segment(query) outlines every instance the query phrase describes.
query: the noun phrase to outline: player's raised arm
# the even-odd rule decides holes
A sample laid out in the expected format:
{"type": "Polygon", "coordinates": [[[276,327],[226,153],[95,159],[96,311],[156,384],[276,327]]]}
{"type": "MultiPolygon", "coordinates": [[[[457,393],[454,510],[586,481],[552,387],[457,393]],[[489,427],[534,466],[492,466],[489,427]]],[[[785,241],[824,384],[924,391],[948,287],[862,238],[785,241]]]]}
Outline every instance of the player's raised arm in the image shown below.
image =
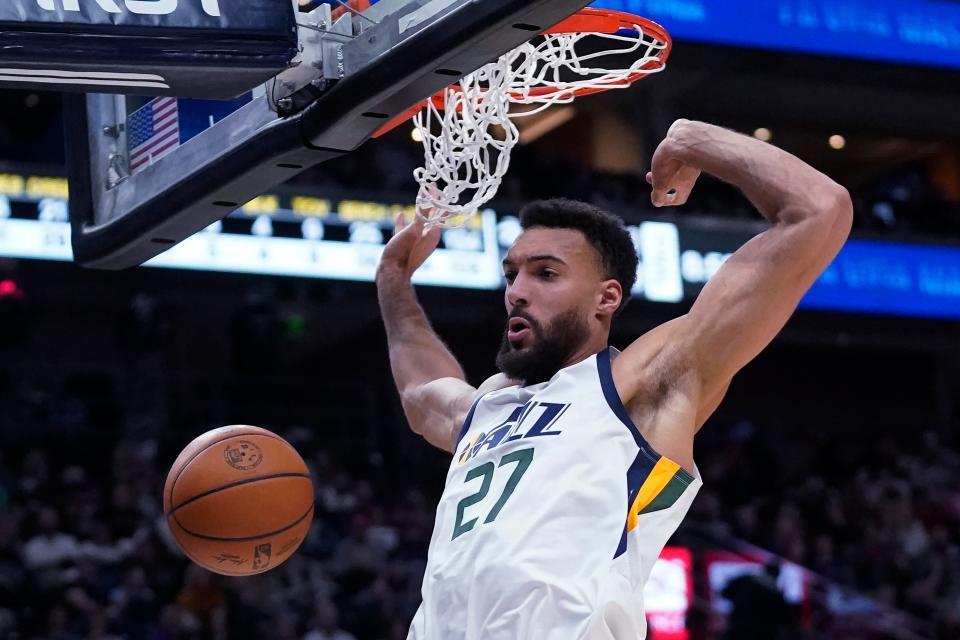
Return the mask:
{"type": "Polygon", "coordinates": [[[376,276],[379,303],[388,341],[389,355],[393,374],[410,428],[435,446],[452,453],[459,428],[473,401],[477,389],[467,384],[462,367],[435,333],[417,300],[411,281],[412,275],[438,246],[441,230],[438,226],[427,230],[419,216],[407,226],[401,216],[397,217],[395,235],[385,248],[376,276]]]}
{"type": "Polygon", "coordinates": [[[846,189],[792,155],[758,140],[709,124],[682,120],[676,122],[655,154],[649,179],[653,187],[653,204],[660,206],[684,203],[702,170],[739,188],[772,226],[738,249],[703,289],[688,314],[681,320],[676,334],[697,375],[700,399],[709,398],[726,387],[733,375],[760,353],[782,329],[805,294],[838,253],[849,235],[852,223],[852,204],[846,189]]]}

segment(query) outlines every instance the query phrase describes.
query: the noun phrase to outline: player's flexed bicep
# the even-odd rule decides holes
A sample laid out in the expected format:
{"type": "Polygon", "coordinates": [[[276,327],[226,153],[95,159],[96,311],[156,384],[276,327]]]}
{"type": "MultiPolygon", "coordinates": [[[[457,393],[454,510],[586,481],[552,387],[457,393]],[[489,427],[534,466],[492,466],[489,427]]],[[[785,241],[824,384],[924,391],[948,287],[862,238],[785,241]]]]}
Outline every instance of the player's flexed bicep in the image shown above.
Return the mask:
{"type": "Polygon", "coordinates": [[[728,260],[706,286],[694,304],[686,319],[691,345],[695,350],[702,379],[710,390],[728,382],[731,377],[764,349],[782,329],[796,309],[801,299],[834,258],[843,242],[837,238],[847,232],[841,230],[845,225],[832,216],[823,216],[775,226],[752,239],[728,260]]]}
{"type": "Polygon", "coordinates": [[[734,374],[770,343],[792,315],[802,297],[838,253],[849,234],[852,221],[852,206],[847,191],[815,169],[780,149],[721,128],[697,122],[678,121],[655,155],[649,180],[654,187],[653,200],[657,206],[683,204],[701,171],[727,181],[740,189],[773,225],[737,250],[706,285],[676,333],[691,366],[696,369],[700,385],[699,396],[705,399],[726,386],[734,374]]]}

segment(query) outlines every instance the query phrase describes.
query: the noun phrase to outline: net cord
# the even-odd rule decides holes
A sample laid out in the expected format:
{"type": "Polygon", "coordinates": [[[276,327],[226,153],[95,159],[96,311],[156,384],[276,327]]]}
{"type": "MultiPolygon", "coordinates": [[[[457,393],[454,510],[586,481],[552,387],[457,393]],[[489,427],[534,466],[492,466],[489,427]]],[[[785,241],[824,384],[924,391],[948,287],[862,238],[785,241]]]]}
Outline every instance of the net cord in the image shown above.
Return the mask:
{"type": "Polygon", "coordinates": [[[639,78],[664,70],[661,54],[669,45],[645,33],[641,25],[634,25],[635,33],[566,33],[545,35],[537,44],[526,43],[462,79],[459,84],[446,89],[440,107],[431,99],[414,118],[414,125],[423,138],[424,165],[413,173],[420,186],[417,199],[418,208],[428,225],[461,226],[495,196],[509,168],[511,153],[520,140],[520,132],[514,120],[535,115],[553,106],[573,102],[578,94],[628,88],[639,78]],[[613,69],[587,64],[608,56],[628,56],[634,60],[629,66],[613,69]],[[604,40],[611,46],[589,53],[578,53],[578,44],[604,40]],[[529,109],[514,109],[515,105],[534,106],[529,109]]]}

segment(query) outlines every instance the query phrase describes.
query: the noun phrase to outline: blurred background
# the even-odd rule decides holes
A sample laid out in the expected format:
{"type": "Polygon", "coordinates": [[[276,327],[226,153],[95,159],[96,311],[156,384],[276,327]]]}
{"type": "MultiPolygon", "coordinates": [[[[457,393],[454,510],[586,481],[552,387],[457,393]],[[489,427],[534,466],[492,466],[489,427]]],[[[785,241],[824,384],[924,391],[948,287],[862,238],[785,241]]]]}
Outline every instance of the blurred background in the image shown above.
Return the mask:
{"type": "MultiPolygon", "coordinates": [[[[60,96],[0,90],[0,639],[151,639],[402,640],[416,607],[434,513],[449,459],[409,433],[391,379],[371,276],[395,212],[411,209],[422,148],[407,125],[262,197],[143,269],[120,273],[85,271],[70,263],[60,96]],[[294,558],[272,573],[249,579],[222,579],[192,566],[174,549],[162,521],[160,493],[167,469],[183,445],[210,428],[237,423],[260,425],[286,436],[309,462],[316,484],[317,516],[309,537],[294,558]],[[312,256],[308,265],[282,259],[292,245],[312,256]]],[[[523,124],[523,139],[499,196],[472,227],[444,234],[441,267],[426,274],[419,294],[440,335],[459,356],[474,384],[491,374],[504,323],[498,260],[518,232],[516,212],[531,199],[564,196],[589,201],[623,216],[644,256],[638,288],[611,339],[619,347],[685,309],[726,256],[765,225],[740,194],[707,178],[682,210],[652,210],[644,177],[651,153],[676,117],[703,119],[770,141],[827,173],[851,190],[857,208],[853,239],[773,345],[735,379],[727,399],[699,436],[696,456],[706,484],[646,588],[652,639],[960,639],[960,36],[960,2],[780,0],[772,23],[762,24],[752,2],[731,1],[724,12],[706,12],[704,1],[618,3],[659,20],[677,36],[668,71],[625,91],[591,97],[523,124]]],[[[180,118],[202,107],[181,104],[180,118]]]]}

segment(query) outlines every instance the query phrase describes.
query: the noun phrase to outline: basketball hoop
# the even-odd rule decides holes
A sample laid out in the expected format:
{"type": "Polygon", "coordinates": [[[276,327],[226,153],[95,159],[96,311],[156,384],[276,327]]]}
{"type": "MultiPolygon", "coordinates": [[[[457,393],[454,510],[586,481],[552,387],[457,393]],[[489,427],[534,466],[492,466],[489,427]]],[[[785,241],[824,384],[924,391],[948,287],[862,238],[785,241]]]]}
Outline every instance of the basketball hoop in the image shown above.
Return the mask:
{"type": "MultiPolygon", "coordinates": [[[[529,43],[516,51],[532,47],[530,64],[522,68],[528,75],[517,77],[510,97],[513,102],[521,104],[561,104],[570,102],[577,98],[614,89],[624,89],[649,75],[663,70],[672,48],[672,39],[664,28],[649,19],[619,11],[587,8],[546,31],[542,43],[535,47],[529,43]],[[628,66],[623,68],[594,67],[587,63],[611,56],[625,56],[636,59],[628,66]],[[604,41],[610,42],[610,48],[590,53],[578,53],[578,45],[584,42],[597,44],[604,41]],[[562,78],[564,71],[574,78],[562,78]]],[[[515,115],[528,115],[540,109],[521,113],[515,115]]]]}
{"type": "Polygon", "coordinates": [[[432,211],[426,220],[429,225],[459,226],[495,195],[509,167],[510,153],[519,141],[519,130],[513,120],[537,114],[553,105],[570,103],[579,97],[615,89],[624,89],[650,75],[664,70],[673,42],[665,29],[650,20],[624,12],[587,8],[547,30],[544,34],[524,44],[397,117],[376,134],[380,136],[413,116],[414,125],[422,136],[425,153],[424,166],[413,173],[420,186],[417,199],[418,209],[432,211]],[[614,66],[607,64],[611,59],[630,60],[629,64],[614,66]],[[525,110],[514,109],[515,104],[532,106],[525,110]]]}

